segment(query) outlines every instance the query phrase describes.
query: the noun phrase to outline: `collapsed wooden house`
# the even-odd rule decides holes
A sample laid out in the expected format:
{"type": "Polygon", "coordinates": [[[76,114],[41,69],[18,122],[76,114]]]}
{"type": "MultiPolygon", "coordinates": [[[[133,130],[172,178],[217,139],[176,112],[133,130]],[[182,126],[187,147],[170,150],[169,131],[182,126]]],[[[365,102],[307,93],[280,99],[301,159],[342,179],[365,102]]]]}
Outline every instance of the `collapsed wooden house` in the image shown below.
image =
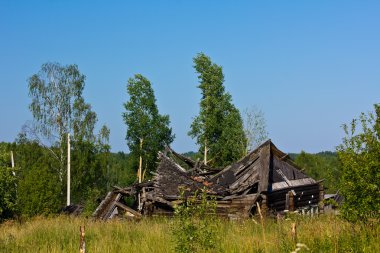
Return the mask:
{"type": "Polygon", "coordinates": [[[274,213],[286,210],[293,211],[300,208],[315,207],[323,200],[324,191],[321,181],[316,181],[305,174],[292,162],[288,155],[278,150],[272,142],[269,140],[237,162],[220,170],[212,168],[198,161],[194,161],[177,153],[172,150],[168,149],[166,154],[159,153],[159,164],[152,180],[125,188],[115,188],[101,203],[94,213],[94,217],[100,219],[107,219],[112,217],[116,214],[124,213],[135,218],[141,215],[172,215],[176,204],[181,203],[180,189],[184,189],[189,196],[199,189],[206,191],[208,196],[213,196],[217,205],[216,211],[218,215],[234,219],[239,218],[246,218],[255,213],[258,202],[264,213],[274,213]],[[137,200],[137,204],[131,208],[126,205],[122,197],[132,197],[137,200]]]}

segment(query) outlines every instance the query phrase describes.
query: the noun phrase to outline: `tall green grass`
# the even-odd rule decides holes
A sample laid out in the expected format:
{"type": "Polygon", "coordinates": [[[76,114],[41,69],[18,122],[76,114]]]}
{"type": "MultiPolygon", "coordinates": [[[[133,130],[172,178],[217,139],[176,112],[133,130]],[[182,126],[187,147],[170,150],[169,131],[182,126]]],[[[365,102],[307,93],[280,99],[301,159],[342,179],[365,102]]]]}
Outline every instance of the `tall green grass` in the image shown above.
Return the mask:
{"type": "MultiPolygon", "coordinates": [[[[14,221],[9,221],[0,225],[0,252],[79,252],[79,226],[86,225],[86,246],[87,252],[146,252],[152,253],[169,252],[175,252],[175,240],[172,232],[174,224],[173,219],[159,218],[145,218],[138,222],[132,221],[121,221],[97,222],[89,219],[62,216],[51,218],[38,217],[21,223],[14,221]]],[[[291,224],[296,221],[298,242],[307,245],[309,251],[303,248],[299,252],[380,252],[380,225],[371,225],[351,224],[342,220],[335,216],[324,216],[309,218],[295,216],[287,220],[264,219],[263,224],[254,220],[232,221],[215,219],[217,230],[217,244],[215,248],[206,252],[291,252],[295,250],[296,246],[291,234],[291,224]],[[263,226],[265,235],[263,238],[263,226]]]]}

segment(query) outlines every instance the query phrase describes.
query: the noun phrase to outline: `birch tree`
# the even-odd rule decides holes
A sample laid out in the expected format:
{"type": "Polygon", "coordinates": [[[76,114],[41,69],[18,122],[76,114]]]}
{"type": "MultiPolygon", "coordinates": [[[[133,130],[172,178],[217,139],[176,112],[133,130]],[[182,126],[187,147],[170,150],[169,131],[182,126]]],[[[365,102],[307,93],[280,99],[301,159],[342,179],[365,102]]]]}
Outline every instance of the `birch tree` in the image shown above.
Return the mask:
{"type": "Polygon", "coordinates": [[[246,140],[243,128],[243,122],[239,110],[233,105],[231,95],[225,91],[224,84],[224,77],[222,67],[212,62],[210,58],[201,52],[194,59],[194,67],[198,75],[199,83],[198,87],[201,91],[200,111],[198,116],[194,117],[189,134],[193,138],[194,138],[199,146],[199,152],[204,154],[204,162],[209,163],[215,166],[223,166],[236,160],[245,154],[246,140]]]}
{"type": "MultiPolygon", "coordinates": [[[[67,136],[69,132],[71,136],[71,164],[73,169],[71,175],[71,190],[74,202],[83,202],[88,199],[93,195],[100,195],[105,190],[107,183],[106,175],[108,154],[110,149],[108,142],[109,130],[106,126],[102,128],[98,137],[94,135],[94,130],[97,120],[97,115],[92,109],[90,104],[86,103],[82,95],[85,85],[85,76],[79,72],[78,65],[71,65],[63,66],[57,63],[47,63],[42,65],[41,70],[29,78],[29,95],[33,99],[29,107],[33,115],[34,119],[32,131],[36,140],[46,148],[59,164],[49,162],[49,166],[56,166],[57,175],[63,190],[65,186],[63,178],[66,173],[67,136]]],[[[47,164],[40,164],[42,171],[47,164]]]]}
{"type": "Polygon", "coordinates": [[[247,152],[256,148],[263,142],[268,139],[268,133],[266,129],[266,122],[264,114],[261,110],[254,106],[253,107],[247,108],[243,111],[244,119],[244,130],[247,140],[247,152]]]}
{"type": "Polygon", "coordinates": [[[142,170],[150,172],[156,168],[157,152],[164,149],[165,145],[169,145],[173,140],[174,136],[170,127],[170,120],[168,115],[161,115],[158,110],[154,93],[149,80],[140,74],[137,74],[128,80],[127,89],[129,95],[129,99],[124,105],[126,111],[123,114],[123,119],[127,126],[127,131],[126,138],[127,142],[135,168],[139,167],[140,181],[143,174],[142,170]]]}
{"type": "Polygon", "coordinates": [[[28,80],[29,94],[32,100],[29,108],[34,118],[32,130],[40,143],[45,145],[50,150],[52,155],[59,161],[59,166],[58,171],[61,182],[65,171],[65,157],[66,139],[68,133],[73,133],[75,137],[80,138],[93,139],[93,129],[96,122],[96,114],[91,111],[90,105],[85,103],[82,94],[85,84],[85,76],[79,72],[78,65],[71,65],[63,66],[57,63],[45,63],[37,74],[32,75],[28,80]]]}

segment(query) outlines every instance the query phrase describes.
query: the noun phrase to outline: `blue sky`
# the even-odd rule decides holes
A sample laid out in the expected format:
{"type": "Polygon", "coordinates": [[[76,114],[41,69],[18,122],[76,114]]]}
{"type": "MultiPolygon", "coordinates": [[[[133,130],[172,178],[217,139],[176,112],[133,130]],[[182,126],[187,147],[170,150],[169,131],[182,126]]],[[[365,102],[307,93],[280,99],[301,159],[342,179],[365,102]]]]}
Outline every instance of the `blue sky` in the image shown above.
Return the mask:
{"type": "Polygon", "coordinates": [[[33,118],[28,110],[29,99],[26,79],[39,70],[43,63],[50,61],[66,64],[77,64],[81,72],[87,76],[84,95],[98,115],[99,125],[107,124],[111,130],[111,143],[113,151],[127,151],[125,139],[126,127],[122,119],[123,103],[127,100],[126,81],[136,73],[141,73],[152,82],[160,112],[169,115],[176,138],[173,144],[174,149],[183,152],[197,149],[195,143],[187,134],[192,118],[198,113],[200,95],[191,59],[199,52],[205,52],[216,63],[223,66],[226,90],[232,94],[234,104],[241,110],[254,105],[264,110],[270,137],[279,148],[286,152],[334,150],[343,136],[341,124],[348,122],[360,113],[372,110],[373,104],[380,102],[380,1],[177,1],[8,1],[0,0],[0,141],[13,141],[24,123],[33,118]]]}

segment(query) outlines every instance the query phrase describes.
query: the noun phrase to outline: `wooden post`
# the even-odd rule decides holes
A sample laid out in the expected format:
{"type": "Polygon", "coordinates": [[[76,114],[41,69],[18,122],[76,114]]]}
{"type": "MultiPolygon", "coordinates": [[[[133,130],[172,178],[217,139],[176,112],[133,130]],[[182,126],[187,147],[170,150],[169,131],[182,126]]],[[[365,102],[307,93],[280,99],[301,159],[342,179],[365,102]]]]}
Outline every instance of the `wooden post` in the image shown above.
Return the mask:
{"type": "Polygon", "coordinates": [[[292,191],[290,191],[288,192],[289,196],[289,211],[294,211],[295,209],[294,200],[294,196],[292,191]]]}
{"type": "MultiPolygon", "coordinates": [[[[262,233],[263,237],[264,245],[265,252],[267,252],[266,243],[265,228],[264,223],[264,219],[262,211],[258,202],[256,202],[258,212],[260,216],[261,225],[262,229],[262,233]]],[[[260,206],[263,207],[263,204],[260,206]]]]}
{"type": "Polygon", "coordinates": [[[289,203],[290,200],[289,195],[289,191],[286,195],[285,204],[285,210],[288,210],[289,212],[290,201],[289,203]]]}
{"type": "Polygon", "coordinates": [[[70,160],[71,162],[70,153],[71,155],[70,148],[71,150],[70,143],[70,133],[68,133],[67,140],[67,206],[69,206],[71,202],[70,197],[70,187],[71,169],[70,160]]]}
{"type": "Polygon", "coordinates": [[[267,197],[266,195],[262,195],[261,211],[262,215],[265,216],[266,216],[268,208],[267,201],[267,197]]]}
{"type": "Polygon", "coordinates": [[[320,213],[324,213],[324,186],[322,182],[320,182],[319,187],[319,201],[318,205],[319,207],[319,211],[320,213]]]}
{"type": "Polygon", "coordinates": [[[291,230],[292,239],[295,245],[296,243],[297,245],[297,230],[296,223],[292,223],[291,230]]]}
{"type": "Polygon", "coordinates": [[[80,253],[84,253],[86,252],[85,237],[85,226],[81,227],[83,226],[80,226],[80,244],[79,251],[80,253]]]}

